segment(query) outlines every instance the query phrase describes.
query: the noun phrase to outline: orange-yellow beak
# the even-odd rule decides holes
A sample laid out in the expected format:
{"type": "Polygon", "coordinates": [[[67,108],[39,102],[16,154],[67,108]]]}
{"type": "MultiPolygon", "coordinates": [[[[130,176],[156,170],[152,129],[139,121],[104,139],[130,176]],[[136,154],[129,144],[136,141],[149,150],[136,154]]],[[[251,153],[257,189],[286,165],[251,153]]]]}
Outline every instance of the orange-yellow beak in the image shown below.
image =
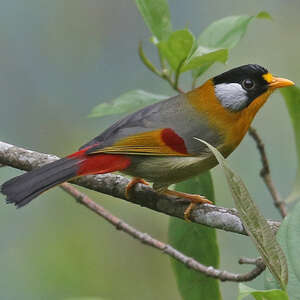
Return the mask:
{"type": "Polygon", "coordinates": [[[273,89],[282,88],[282,87],[286,87],[295,85],[296,84],[292,81],[284,78],[280,78],[278,77],[272,76],[272,78],[269,83],[269,87],[273,89]]]}

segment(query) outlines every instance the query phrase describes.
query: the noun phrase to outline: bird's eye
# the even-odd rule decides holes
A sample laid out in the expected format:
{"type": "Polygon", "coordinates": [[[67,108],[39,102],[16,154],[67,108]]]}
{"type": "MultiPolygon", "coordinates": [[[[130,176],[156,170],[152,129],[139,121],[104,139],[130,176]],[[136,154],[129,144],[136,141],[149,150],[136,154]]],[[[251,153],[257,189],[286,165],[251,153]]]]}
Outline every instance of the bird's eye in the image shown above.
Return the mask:
{"type": "Polygon", "coordinates": [[[242,81],[242,86],[245,90],[249,90],[253,88],[255,86],[255,82],[251,79],[246,79],[242,81]]]}

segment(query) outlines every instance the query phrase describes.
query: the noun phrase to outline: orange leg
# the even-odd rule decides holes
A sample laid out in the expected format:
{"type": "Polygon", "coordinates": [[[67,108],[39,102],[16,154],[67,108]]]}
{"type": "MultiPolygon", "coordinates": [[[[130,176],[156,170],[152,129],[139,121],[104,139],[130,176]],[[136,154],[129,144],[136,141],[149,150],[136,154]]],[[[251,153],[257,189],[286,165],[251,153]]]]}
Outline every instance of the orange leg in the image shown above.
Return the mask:
{"type": "Polygon", "coordinates": [[[125,192],[125,196],[128,200],[130,197],[130,195],[129,194],[131,189],[138,183],[144,184],[145,185],[149,185],[149,183],[144,180],[144,179],[136,177],[134,177],[128,184],[126,187],[125,192]]]}
{"type": "Polygon", "coordinates": [[[205,203],[210,204],[214,204],[209,200],[207,199],[203,196],[194,194],[190,194],[177,191],[173,190],[168,190],[168,189],[162,192],[165,194],[172,195],[177,197],[184,198],[190,201],[190,203],[189,205],[184,212],[184,218],[186,221],[190,221],[190,215],[193,209],[195,208],[196,204],[203,204],[205,203]]]}

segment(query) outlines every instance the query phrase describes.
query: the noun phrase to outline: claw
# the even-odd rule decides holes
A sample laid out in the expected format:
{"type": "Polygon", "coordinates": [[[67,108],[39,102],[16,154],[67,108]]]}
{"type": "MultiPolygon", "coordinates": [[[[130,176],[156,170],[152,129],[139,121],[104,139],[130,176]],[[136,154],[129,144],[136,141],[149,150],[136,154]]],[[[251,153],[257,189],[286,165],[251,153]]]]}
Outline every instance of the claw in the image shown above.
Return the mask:
{"type": "Polygon", "coordinates": [[[143,179],[141,178],[134,177],[128,184],[126,187],[125,192],[125,196],[128,200],[130,197],[130,190],[138,183],[145,184],[143,185],[148,185],[150,184],[143,179]]]}
{"type": "Polygon", "coordinates": [[[210,204],[214,204],[209,200],[204,197],[204,196],[192,194],[185,193],[172,190],[167,190],[163,192],[163,193],[176,196],[182,198],[184,198],[190,201],[190,203],[189,205],[184,212],[184,219],[189,222],[191,221],[190,218],[191,213],[194,208],[195,208],[196,204],[203,204],[205,203],[210,204]]]}

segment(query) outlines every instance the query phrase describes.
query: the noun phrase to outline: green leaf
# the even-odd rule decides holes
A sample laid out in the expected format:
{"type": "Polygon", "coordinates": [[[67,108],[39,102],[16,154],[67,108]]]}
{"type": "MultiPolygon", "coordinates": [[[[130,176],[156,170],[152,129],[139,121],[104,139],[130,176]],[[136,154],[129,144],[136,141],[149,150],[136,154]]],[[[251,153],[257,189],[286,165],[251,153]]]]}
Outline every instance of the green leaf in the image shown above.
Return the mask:
{"type": "Polygon", "coordinates": [[[159,41],[164,40],[168,38],[172,31],[172,27],[170,19],[170,15],[169,8],[167,0],[136,0],[137,6],[140,12],[143,17],[146,24],[152,33],[159,41]]]}
{"type": "MultiPolygon", "coordinates": [[[[299,253],[300,243],[299,234],[300,212],[300,203],[298,203],[291,212],[283,221],[281,225],[277,234],[277,239],[281,246],[286,256],[288,264],[289,274],[289,281],[287,287],[287,291],[291,299],[296,300],[300,300],[300,278],[299,276],[300,272],[299,253]]],[[[278,284],[274,279],[269,272],[265,272],[265,288],[278,288],[278,284]]]]}
{"type": "MultiPolygon", "coordinates": [[[[200,35],[197,40],[198,45],[207,47],[212,48],[220,48],[231,49],[236,46],[246,33],[248,25],[253,19],[258,18],[271,19],[271,16],[267,12],[263,11],[256,16],[249,16],[245,15],[233,16],[226,17],[216,21],[209,25],[200,35]]],[[[199,69],[193,71],[193,77],[196,78],[203,74],[203,70],[199,69]]],[[[213,64],[212,62],[206,69],[205,71],[213,64]]]]}
{"type": "Polygon", "coordinates": [[[106,102],[104,102],[94,107],[88,117],[100,117],[108,115],[128,113],[133,112],[145,106],[168,98],[168,96],[154,94],[141,90],[134,90],[125,93],[113,100],[106,102]]]}
{"type": "MultiPolygon", "coordinates": [[[[171,245],[188,256],[192,257],[204,264],[210,266],[218,267],[219,263],[219,252],[216,235],[216,230],[211,228],[191,223],[172,217],[170,219],[168,237],[171,245]]],[[[212,299],[217,300],[221,299],[219,284],[218,280],[206,276],[193,270],[189,269],[184,265],[173,259],[171,260],[177,283],[182,299],[187,300],[212,299]]],[[[176,184],[176,190],[184,192],[199,194],[203,195],[213,202],[214,198],[214,194],[213,185],[210,173],[207,172],[184,182],[176,184]]]]}
{"type": "MultiPolygon", "coordinates": [[[[223,18],[214,22],[210,25],[202,32],[198,38],[199,45],[203,45],[208,47],[217,48],[226,48],[231,49],[236,46],[238,42],[242,39],[246,32],[247,28],[249,24],[256,16],[238,15],[240,16],[231,16],[223,18]]],[[[258,14],[260,16],[262,15],[258,14]]]]}
{"type": "Polygon", "coordinates": [[[266,11],[263,11],[259,12],[256,16],[256,18],[261,19],[265,19],[270,20],[272,21],[273,19],[271,15],[267,12],[266,11]]]}
{"type": "Polygon", "coordinates": [[[172,69],[176,71],[181,63],[187,58],[190,53],[195,42],[195,38],[189,30],[185,29],[183,30],[179,30],[172,33],[167,41],[160,42],[158,46],[162,54],[167,60],[172,69]]]}
{"type": "Polygon", "coordinates": [[[289,300],[289,298],[286,292],[281,290],[276,289],[270,290],[256,290],[245,285],[240,283],[239,286],[239,293],[238,300],[241,300],[250,295],[251,295],[257,300],[289,300]]]}
{"type": "Polygon", "coordinates": [[[299,258],[300,240],[300,203],[298,203],[294,208],[289,218],[288,225],[287,238],[288,254],[290,262],[290,263],[298,281],[300,284],[300,262],[299,258]]]}
{"type": "Polygon", "coordinates": [[[298,166],[296,178],[292,191],[287,199],[288,202],[292,202],[300,197],[300,87],[295,86],[283,89],[279,89],[284,98],[292,123],[293,127],[296,146],[296,150],[298,159],[298,166]]]}
{"type": "Polygon", "coordinates": [[[271,228],[253,201],[245,185],[239,176],[234,173],[228,165],[221,153],[215,148],[204,141],[196,138],[198,140],[204,143],[213,153],[218,161],[224,172],[240,217],[247,232],[254,242],[266,265],[272,274],[278,281],[282,289],[284,289],[288,281],[288,270],[286,258],[271,228]]]}
{"type": "Polygon", "coordinates": [[[197,68],[192,70],[192,76],[194,79],[199,77],[207,71],[214,63],[213,61],[212,63],[210,63],[204,64],[197,68]]]}
{"type": "Polygon", "coordinates": [[[173,70],[177,71],[179,66],[182,64],[182,66],[179,71],[182,72],[188,71],[196,68],[209,66],[217,61],[225,63],[228,58],[228,49],[214,49],[206,47],[200,46],[197,47],[195,44],[195,39],[192,33],[189,30],[185,29],[173,32],[167,41],[162,41],[158,45],[162,55],[166,59],[173,70]]]}
{"type": "Polygon", "coordinates": [[[226,49],[213,49],[201,46],[199,46],[187,60],[181,69],[181,73],[190,70],[195,69],[200,67],[201,68],[209,66],[218,61],[224,63],[227,61],[228,57],[228,50],[226,49]]]}

